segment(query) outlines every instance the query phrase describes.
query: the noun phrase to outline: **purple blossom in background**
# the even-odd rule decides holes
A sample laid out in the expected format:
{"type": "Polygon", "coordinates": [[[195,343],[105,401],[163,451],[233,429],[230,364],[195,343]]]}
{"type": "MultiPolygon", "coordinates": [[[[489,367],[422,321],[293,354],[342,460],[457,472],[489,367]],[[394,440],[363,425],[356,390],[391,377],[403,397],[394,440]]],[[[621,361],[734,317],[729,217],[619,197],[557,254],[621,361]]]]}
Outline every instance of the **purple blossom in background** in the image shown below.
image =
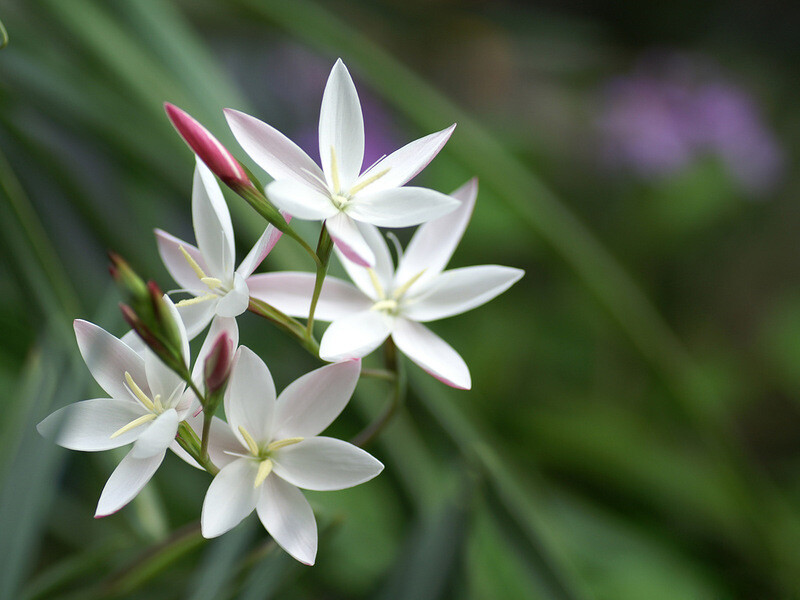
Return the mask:
{"type": "Polygon", "coordinates": [[[675,55],[661,55],[647,57],[628,75],[618,77],[610,81],[603,91],[598,127],[600,132],[604,159],[610,166],[627,168],[647,178],[654,178],[674,173],[705,156],[719,157],[733,178],[746,192],[763,193],[776,184],[780,177],[783,164],[783,154],[774,135],[764,122],[756,104],[747,91],[724,79],[716,69],[695,58],[675,55]]]}

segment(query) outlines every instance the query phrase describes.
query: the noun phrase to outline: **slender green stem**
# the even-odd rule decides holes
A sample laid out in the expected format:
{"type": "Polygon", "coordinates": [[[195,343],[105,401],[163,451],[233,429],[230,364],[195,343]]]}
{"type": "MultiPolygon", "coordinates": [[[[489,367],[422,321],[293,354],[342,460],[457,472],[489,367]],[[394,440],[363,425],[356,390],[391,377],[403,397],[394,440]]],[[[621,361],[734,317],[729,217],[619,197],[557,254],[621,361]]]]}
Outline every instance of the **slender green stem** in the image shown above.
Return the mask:
{"type": "MultiPolygon", "coordinates": [[[[213,476],[220,471],[207,455],[203,456],[201,449],[201,443],[193,429],[189,426],[187,422],[183,421],[179,426],[177,440],[180,446],[203,468],[213,476]]],[[[203,437],[207,440],[207,435],[203,437]]]]}
{"type": "Polygon", "coordinates": [[[380,379],[388,381],[395,381],[396,377],[395,373],[391,371],[383,369],[362,369],[361,373],[361,377],[368,378],[380,379]]]}
{"type": "Polygon", "coordinates": [[[319,259],[316,270],[315,283],[306,326],[306,335],[313,338],[313,330],[314,316],[324,282],[328,269],[333,244],[324,222],[323,224],[317,247],[316,255],[319,259]]]}
{"type": "Polygon", "coordinates": [[[7,32],[1,20],[0,21],[0,49],[4,48],[8,45],[9,39],[7,32]]]}
{"type": "Polygon", "coordinates": [[[208,447],[210,436],[210,429],[213,418],[213,415],[204,410],[203,415],[203,426],[201,440],[200,453],[201,459],[209,460],[208,447]]]}
{"type": "Polygon", "coordinates": [[[386,373],[392,374],[393,385],[391,389],[388,402],[382,413],[353,438],[350,442],[359,447],[369,446],[391,421],[404,401],[406,392],[406,382],[405,377],[396,347],[391,337],[384,344],[384,357],[387,369],[386,373]]]}
{"type": "Polygon", "coordinates": [[[251,297],[248,309],[255,314],[271,321],[286,333],[297,340],[301,345],[305,349],[315,358],[319,358],[319,344],[312,335],[308,335],[306,327],[298,321],[288,316],[266,303],[251,297]]]}

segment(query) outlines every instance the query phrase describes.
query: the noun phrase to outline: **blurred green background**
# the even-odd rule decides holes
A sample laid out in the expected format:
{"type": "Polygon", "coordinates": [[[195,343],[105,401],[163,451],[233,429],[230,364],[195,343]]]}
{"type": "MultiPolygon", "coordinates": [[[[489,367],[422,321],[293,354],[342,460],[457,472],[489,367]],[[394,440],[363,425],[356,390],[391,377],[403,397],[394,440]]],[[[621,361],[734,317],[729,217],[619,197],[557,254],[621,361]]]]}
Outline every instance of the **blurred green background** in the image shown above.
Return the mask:
{"type": "MultiPolygon", "coordinates": [[[[7,0],[0,9],[11,43],[0,52],[0,290],[0,598],[485,599],[555,599],[800,598],[800,213],[795,158],[800,143],[798,9],[771,3],[518,2],[239,0],[7,0]],[[354,75],[364,105],[369,152],[373,159],[416,137],[458,122],[452,141],[417,181],[447,192],[477,174],[481,187],[477,209],[453,264],[503,264],[527,269],[523,281],[485,307],[432,326],[462,354],[473,371],[473,391],[451,391],[409,364],[410,394],[404,411],[370,450],[388,466],[378,479],[350,491],[310,494],[322,534],[317,566],[304,568],[273,547],[254,516],[220,539],[203,541],[196,524],[208,478],[171,455],[144,492],[117,516],[92,520],[99,492],[120,455],[70,453],[38,437],[33,426],[56,407],[95,395],[96,388],[77,353],[70,320],[81,316],[123,334],[104,253],[112,248],[167,289],[172,284],[159,261],[152,232],[155,226],[192,240],[189,206],[192,157],[163,114],[162,102],[175,102],[205,124],[244,161],[221,116],[226,105],[253,113],[312,149],[326,72],[340,55],[354,75]]],[[[242,321],[242,341],[262,353],[281,387],[316,365],[281,333],[250,316],[242,321]]],[[[347,438],[382,409],[386,389],[364,382],[332,433],[347,438]]],[[[241,257],[264,225],[243,202],[230,196],[241,257]]],[[[307,259],[290,240],[280,243],[262,268],[310,270],[307,259]]]]}

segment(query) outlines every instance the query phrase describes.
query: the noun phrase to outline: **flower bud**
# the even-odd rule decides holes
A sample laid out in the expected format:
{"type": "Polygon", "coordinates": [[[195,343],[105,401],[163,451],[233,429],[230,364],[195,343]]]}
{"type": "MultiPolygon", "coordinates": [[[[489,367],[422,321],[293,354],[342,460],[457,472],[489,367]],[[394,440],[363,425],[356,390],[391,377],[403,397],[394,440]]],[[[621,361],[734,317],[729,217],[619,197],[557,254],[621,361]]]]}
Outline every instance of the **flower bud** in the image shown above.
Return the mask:
{"type": "Polygon", "coordinates": [[[142,301],[148,296],[148,290],[146,284],[136,273],[124,259],[110,250],[108,254],[111,261],[109,271],[112,277],[129,296],[134,303],[142,301]]]}
{"type": "Polygon", "coordinates": [[[155,319],[155,328],[174,350],[176,355],[180,356],[182,352],[182,340],[179,327],[175,320],[172,312],[168,306],[163,293],[154,281],[149,281],[147,285],[150,296],[150,301],[155,319]]]}
{"type": "Polygon", "coordinates": [[[204,377],[206,389],[209,394],[215,394],[225,388],[231,371],[231,363],[234,350],[233,345],[233,341],[227,332],[223,331],[214,342],[212,347],[204,362],[204,377]]]}
{"type": "Polygon", "coordinates": [[[186,112],[172,104],[164,103],[165,110],[171,122],[183,139],[195,153],[220,180],[233,189],[237,191],[244,188],[251,188],[253,185],[243,167],[223,145],[203,126],[186,112]]]}

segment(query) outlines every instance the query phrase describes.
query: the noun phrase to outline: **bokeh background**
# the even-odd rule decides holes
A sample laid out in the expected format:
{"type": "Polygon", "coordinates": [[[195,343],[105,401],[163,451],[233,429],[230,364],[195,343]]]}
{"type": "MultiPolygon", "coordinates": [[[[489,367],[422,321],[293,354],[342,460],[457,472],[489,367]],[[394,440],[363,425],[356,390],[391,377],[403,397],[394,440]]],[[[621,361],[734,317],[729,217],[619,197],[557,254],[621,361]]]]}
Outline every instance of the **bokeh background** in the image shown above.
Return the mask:
{"type": "MultiPolygon", "coordinates": [[[[800,210],[796,162],[800,143],[798,9],[784,3],[612,2],[209,0],[7,0],[0,9],[11,43],[0,54],[0,597],[12,599],[178,598],[201,599],[554,599],[800,598],[800,210]],[[245,162],[220,113],[226,105],[255,114],[314,151],[318,108],[327,72],[340,55],[353,73],[364,105],[369,155],[374,159],[410,140],[458,121],[452,141],[417,181],[446,192],[477,175],[481,186],[477,209],[453,264],[504,264],[526,269],[527,277],[487,306],[432,326],[465,357],[473,372],[473,391],[452,391],[409,365],[409,399],[403,411],[371,450],[388,466],[377,480],[349,491],[310,495],[322,536],[317,567],[304,568],[273,547],[254,516],[217,541],[203,541],[196,523],[208,477],[170,456],[143,493],[118,515],[93,521],[96,500],[119,455],[70,453],[38,437],[33,426],[53,409],[97,393],[75,347],[70,320],[81,316],[123,334],[104,252],[112,248],[167,289],[172,284],[159,261],[151,229],[157,226],[192,240],[189,204],[193,158],[163,114],[162,103],[170,100],[200,119],[245,162]]],[[[245,318],[242,340],[263,354],[281,387],[316,365],[282,334],[256,318],[245,318]]],[[[363,384],[332,432],[347,438],[380,411],[387,391],[378,383],[363,384]]],[[[264,225],[239,198],[229,198],[242,254],[264,225]]],[[[262,268],[310,270],[307,259],[291,241],[281,242],[262,268]]]]}

